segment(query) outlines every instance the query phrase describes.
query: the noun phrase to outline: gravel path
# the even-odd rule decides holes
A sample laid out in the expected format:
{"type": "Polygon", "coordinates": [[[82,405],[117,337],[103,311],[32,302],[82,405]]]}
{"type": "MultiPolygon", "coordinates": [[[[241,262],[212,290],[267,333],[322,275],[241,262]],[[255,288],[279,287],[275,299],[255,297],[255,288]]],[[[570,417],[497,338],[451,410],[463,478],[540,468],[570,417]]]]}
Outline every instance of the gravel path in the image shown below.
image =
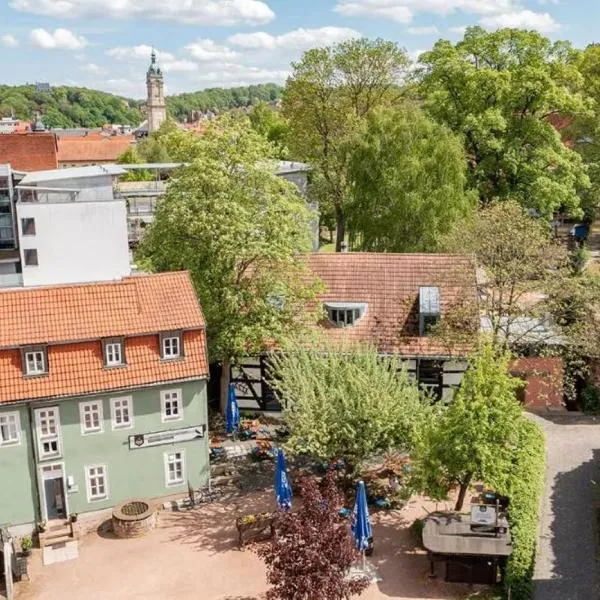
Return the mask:
{"type": "Polygon", "coordinates": [[[543,504],[538,551],[534,578],[536,583],[535,600],[585,600],[600,599],[600,568],[598,560],[597,531],[600,524],[596,512],[600,495],[600,420],[563,416],[553,416],[551,421],[537,417],[531,417],[543,426],[546,436],[547,460],[546,485],[543,504]]]}

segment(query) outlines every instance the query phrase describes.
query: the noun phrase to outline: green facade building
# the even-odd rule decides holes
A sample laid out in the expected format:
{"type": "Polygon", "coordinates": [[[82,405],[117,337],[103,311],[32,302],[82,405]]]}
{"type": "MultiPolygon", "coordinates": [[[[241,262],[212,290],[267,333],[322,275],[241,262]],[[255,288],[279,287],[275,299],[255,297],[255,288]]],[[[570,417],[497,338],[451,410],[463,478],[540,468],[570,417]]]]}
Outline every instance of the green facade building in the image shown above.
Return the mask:
{"type": "Polygon", "coordinates": [[[155,499],[188,493],[208,485],[209,475],[206,384],[208,372],[204,321],[189,277],[185,272],[126,278],[117,282],[5,291],[0,293],[0,304],[6,326],[0,330],[0,522],[10,528],[26,530],[37,522],[67,519],[73,512],[83,516],[107,509],[129,498],[155,499]],[[28,319],[36,310],[40,318],[28,319]]]}

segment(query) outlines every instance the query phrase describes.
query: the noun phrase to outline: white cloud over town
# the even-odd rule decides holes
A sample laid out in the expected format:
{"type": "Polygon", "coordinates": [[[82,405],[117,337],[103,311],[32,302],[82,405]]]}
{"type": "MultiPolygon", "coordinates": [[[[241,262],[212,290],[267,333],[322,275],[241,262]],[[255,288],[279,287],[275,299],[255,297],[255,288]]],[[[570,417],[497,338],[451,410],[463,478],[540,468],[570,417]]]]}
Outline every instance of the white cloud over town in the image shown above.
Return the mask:
{"type": "Polygon", "coordinates": [[[0,42],[4,47],[11,48],[15,48],[19,46],[19,42],[15,36],[11,34],[5,34],[0,37],[0,42]]]}
{"type": "Polygon", "coordinates": [[[69,30],[62,28],[58,28],[51,32],[41,28],[37,28],[30,31],[30,41],[35,46],[46,50],[50,49],[79,50],[88,45],[87,40],[82,36],[78,36],[69,30]]]}
{"type": "Polygon", "coordinates": [[[268,23],[276,16],[266,3],[260,0],[10,0],[10,6],[19,11],[60,18],[144,18],[200,25],[227,26],[242,24],[257,25],[268,23]]]}
{"type": "Polygon", "coordinates": [[[185,47],[190,53],[192,57],[199,61],[224,61],[231,60],[237,57],[237,53],[228,47],[217,43],[213,40],[209,39],[199,39],[194,42],[189,44],[185,47]]]}
{"type": "Polygon", "coordinates": [[[248,49],[263,50],[287,50],[302,51],[312,47],[332,44],[361,36],[359,32],[353,29],[341,27],[326,26],[321,28],[307,29],[301,28],[279,35],[272,35],[266,32],[241,33],[230,36],[228,40],[231,44],[248,49]]]}
{"type": "MultiPolygon", "coordinates": [[[[337,0],[335,11],[348,17],[365,17],[390,19],[403,24],[410,24],[418,14],[430,14],[442,17],[458,13],[473,15],[478,19],[478,23],[487,28],[514,27],[524,27],[530,29],[535,29],[544,33],[556,31],[560,26],[548,12],[540,13],[524,8],[519,0],[337,0]]],[[[547,0],[546,4],[556,4],[551,0],[547,0]]],[[[418,27],[414,30],[425,29],[430,29],[425,27],[418,27]]],[[[406,30],[409,34],[415,31],[406,30]]]]}

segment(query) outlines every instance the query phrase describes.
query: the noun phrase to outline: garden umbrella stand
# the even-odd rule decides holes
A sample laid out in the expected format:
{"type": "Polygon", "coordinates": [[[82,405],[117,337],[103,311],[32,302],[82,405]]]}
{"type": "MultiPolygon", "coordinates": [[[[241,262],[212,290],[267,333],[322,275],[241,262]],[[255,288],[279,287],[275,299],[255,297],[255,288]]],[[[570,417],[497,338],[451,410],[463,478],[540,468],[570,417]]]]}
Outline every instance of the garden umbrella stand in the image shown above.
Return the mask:
{"type": "Polygon", "coordinates": [[[362,575],[368,577],[373,580],[377,580],[376,574],[372,567],[367,565],[366,556],[366,552],[373,534],[368,511],[366,491],[365,486],[363,481],[358,481],[356,489],[356,496],[352,519],[352,531],[357,549],[362,555],[362,575]]]}

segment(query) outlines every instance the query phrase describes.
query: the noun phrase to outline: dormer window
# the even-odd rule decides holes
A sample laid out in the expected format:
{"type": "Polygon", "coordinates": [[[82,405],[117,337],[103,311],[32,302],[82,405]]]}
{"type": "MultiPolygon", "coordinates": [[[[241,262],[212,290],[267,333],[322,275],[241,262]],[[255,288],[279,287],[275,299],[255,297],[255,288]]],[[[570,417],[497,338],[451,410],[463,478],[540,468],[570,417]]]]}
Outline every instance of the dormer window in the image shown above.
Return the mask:
{"type": "Polygon", "coordinates": [[[324,304],[328,314],[329,321],[336,326],[341,327],[350,327],[355,325],[364,315],[368,306],[363,303],[328,302],[324,304]]]}
{"type": "Polygon", "coordinates": [[[47,355],[45,347],[31,347],[24,349],[22,352],[23,366],[23,371],[26,376],[33,376],[47,374],[47,355]]]}
{"type": "Polygon", "coordinates": [[[182,336],[181,332],[168,332],[170,333],[161,334],[160,340],[161,358],[167,360],[179,358],[183,355],[182,340],[182,336]]]}
{"type": "Polygon", "coordinates": [[[419,287],[419,336],[427,336],[435,325],[440,321],[441,313],[441,308],[440,291],[438,287],[419,287]]]}
{"type": "Polygon", "coordinates": [[[124,340],[121,338],[112,338],[110,339],[103,340],[103,346],[104,362],[105,366],[110,367],[121,366],[125,364],[124,347],[124,340]]]}

